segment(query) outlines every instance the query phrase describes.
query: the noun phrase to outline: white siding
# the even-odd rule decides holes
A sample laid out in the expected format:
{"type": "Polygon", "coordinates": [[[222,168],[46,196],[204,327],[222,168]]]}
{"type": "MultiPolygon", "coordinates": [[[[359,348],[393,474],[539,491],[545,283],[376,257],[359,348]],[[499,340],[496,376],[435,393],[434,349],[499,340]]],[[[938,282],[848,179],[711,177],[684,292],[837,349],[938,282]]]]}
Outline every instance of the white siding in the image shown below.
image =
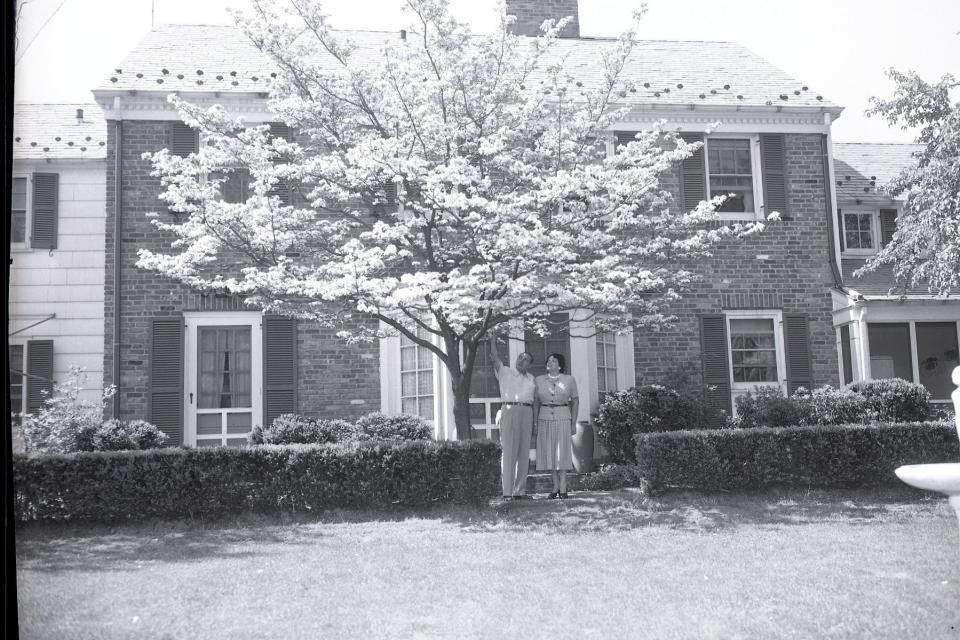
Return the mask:
{"type": "Polygon", "coordinates": [[[59,199],[57,248],[51,251],[26,248],[14,248],[11,253],[8,311],[9,316],[8,333],[19,332],[9,338],[11,343],[22,344],[35,339],[54,339],[54,374],[57,381],[63,381],[72,365],[86,368],[85,398],[92,399],[99,397],[103,383],[104,336],[105,163],[102,159],[86,162],[14,163],[14,176],[29,176],[32,172],[59,173],[59,199]],[[51,315],[57,316],[26,330],[22,329],[51,315]]]}

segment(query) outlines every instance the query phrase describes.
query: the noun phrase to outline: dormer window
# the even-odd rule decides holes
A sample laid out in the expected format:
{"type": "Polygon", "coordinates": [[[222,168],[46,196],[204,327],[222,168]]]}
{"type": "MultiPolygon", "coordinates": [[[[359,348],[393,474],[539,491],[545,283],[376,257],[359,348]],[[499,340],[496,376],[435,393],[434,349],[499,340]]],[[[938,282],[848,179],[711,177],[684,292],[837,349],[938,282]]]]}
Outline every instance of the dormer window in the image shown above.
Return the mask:
{"type": "Polygon", "coordinates": [[[848,252],[859,253],[874,253],[877,244],[875,236],[876,228],[875,214],[871,212],[844,212],[843,217],[844,244],[848,252]]]}

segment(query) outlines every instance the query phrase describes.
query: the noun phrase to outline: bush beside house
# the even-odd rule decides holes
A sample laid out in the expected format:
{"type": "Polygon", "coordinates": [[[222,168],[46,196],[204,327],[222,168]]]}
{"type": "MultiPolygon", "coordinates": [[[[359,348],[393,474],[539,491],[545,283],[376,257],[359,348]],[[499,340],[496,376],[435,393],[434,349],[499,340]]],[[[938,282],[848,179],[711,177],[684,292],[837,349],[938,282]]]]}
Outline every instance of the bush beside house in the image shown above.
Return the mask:
{"type": "Polygon", "coordinates": [[[83,453],[68,455],[14,456],[14,507],[17,520],[68,520],[127,521],[155,518],[213,517],[247,511],[313,511],[331,508],[429,504],[440,501],[468,502],[494,495],[499,491],[500,446],[492,442],[451,442],[413,441],[398,443],[371,443],[245,447],[239,448],[159,449],[148,451],[83,453]]]}
{"type": "Polygon", "coordinates": [[[960,454],[955,428],[946,422],[861,425],[843,425],[685,431],[636,435],[636,454],[639,473],[654,487],[680,487],[704,490],[754,489],[772,485],[787,485],[821,487],[869,486],[900,483],[893,472],[899,465],[955,461],[960,454]]]}

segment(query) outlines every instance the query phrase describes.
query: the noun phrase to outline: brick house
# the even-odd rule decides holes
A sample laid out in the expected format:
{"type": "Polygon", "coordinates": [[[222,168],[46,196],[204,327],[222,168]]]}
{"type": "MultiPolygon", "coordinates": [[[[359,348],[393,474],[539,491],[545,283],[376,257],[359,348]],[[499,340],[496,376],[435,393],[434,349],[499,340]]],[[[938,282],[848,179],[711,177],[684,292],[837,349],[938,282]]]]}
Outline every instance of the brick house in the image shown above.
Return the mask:
{"type": "MultiPolygon", "coordinates": [[[[782,220],[759,236],[722,246],[701,268],[708,276],[673,307],[678,322],[668,331],[582,337],[577,328],[589,323],[578,316],[557,318],[559,328],[547,338],[516,334],[510,345],[510,361],[523,349],[540,357],[555,350],[566,353],[583,398],[580,419],[589,419],[603,393],[644,383],[684,384],[703,389],[711,404],[730,413],[735,397],[756,386],[776,386],[786,391],[841,382],[840,337],[844,330],[837,320],[837,301],[852,291],[844,286],[830,128],[843,109],[737,44],[725,42],[640,41],[625,74],[637,80],[638,90],[622,98],[631,110],[608,136],[611,154],[617,141],[663,118],[690,140],[704,140],[705,146],[670,177],[679,205],[690,208],[710,194],[735,192],[720,215],[727,220],[763,220],[770,211],[780,211],[782,220]]],[[[149,419],[186,445],[239,444],[253,425],[264,424],[283,412],[349,419],[373,410],[416,413],[434,421],[437,438],[453,438],[452,398],[445,370],[432,355],[396,337],[371,346],[346,345],[328,330],[301,322],[266,316],[233,298],[205,295],[136,268],[137,249],[170,247],[145,214],[172,215],[158,198],[162,186],[141,154],[166,147],[181,155],[197,149],[200,142],[165,99],[174,90],[197,104],[219,104],[252,123],[273,123],[265,102],[270,69],[262,55],[233,27],[165,26],[153,30],[94,92],[107,120],[104,330],[104,379],[119,386],[113,411],[117,417],[149,419]],[[227,403],[212,386],[230,359],[233,384],[227,403]]],[[[519,34],[531,35],[544,18],[577,14],[577,0],[540,1],[509,1],[519,34]]],[[[498,407],[497,386],[490,375],[476,375],[472,411],[476,430],[496,438],[493,418],[498,407]]],[[[588,76],[602,39],[581,38],[575,19],[559,44],[574,69],[588,76]]],[[[395,33],[352,31],[361,50],[374,51],[395,33]]],[[[278,122],[272,128],[278,136],[289,133],[278,122]]]]}
{"type": "Polygon", "coordinates": [[[80,399],[98,400],[103,388],[104,253],[106,125],[102,112],[97,104],[37,104],[19,103],[14,106],[12,193],[8,303],[8,325],[10,413],[36,411],[55,380],[64,381],[72,365],[83,367],[87,373],[80,399]]]}
{"type": "Polygon", "coordinates": [[[840,262],[843,286],[834,293],[833,320],[838,330],[842,380],[846,382],[863,379],[897,377],[923,384],[937,402],[948,402],[953,388],[949,374],[960,362],[958,347],[960,343],[960,299],[932,295],[925,288],[915,289],[898,287],[891,268],[886,267],[860,277],[853,273],[893,235],[904,200],[891,198],[879,190],[905,167],[914,162],[912,154],[919,149],[918,145],[896,144],[839,143],[832,146],[835,159],[840,262]]]}

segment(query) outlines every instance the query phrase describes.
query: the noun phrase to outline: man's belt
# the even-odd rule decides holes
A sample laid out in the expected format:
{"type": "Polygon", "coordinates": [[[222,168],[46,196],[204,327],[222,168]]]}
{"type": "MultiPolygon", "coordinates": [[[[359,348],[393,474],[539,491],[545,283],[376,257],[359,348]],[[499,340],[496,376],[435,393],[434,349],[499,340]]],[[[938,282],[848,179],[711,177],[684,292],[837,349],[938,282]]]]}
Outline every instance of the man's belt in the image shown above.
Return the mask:
{"type": "Polygon", "coordinates": [[[506,402],[502,404],[505,407],[517,406],[521,406],[532,407],[532,403],[526,402],[506,402]]]}
{"type": "Polygon", "coordinates": [[[568,406],[569,403],[557,404],[548,404],[544,403],[546,404],[541,404],[541,406],[546,407],[564,407],[568,406]]]}

